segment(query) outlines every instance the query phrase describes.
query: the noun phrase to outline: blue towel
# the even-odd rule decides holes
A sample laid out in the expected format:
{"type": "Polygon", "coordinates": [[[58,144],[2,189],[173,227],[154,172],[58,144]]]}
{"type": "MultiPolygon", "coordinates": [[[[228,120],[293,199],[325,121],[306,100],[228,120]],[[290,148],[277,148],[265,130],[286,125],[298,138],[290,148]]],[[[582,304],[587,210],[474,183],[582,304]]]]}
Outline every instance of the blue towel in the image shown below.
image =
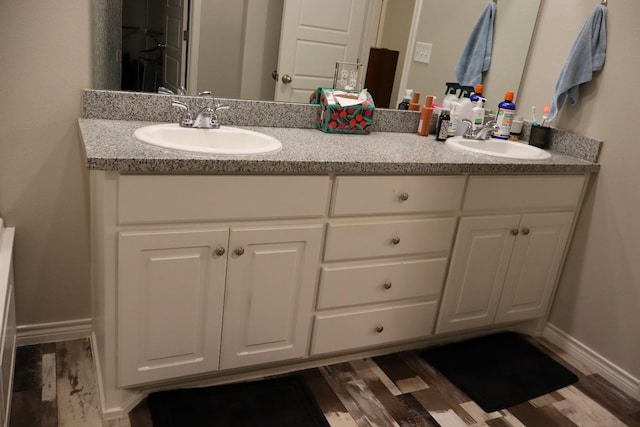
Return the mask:
{"type": "Polygon", "coordinates": [[[559,75],[551,105],[549,117],[549,121],[554,120],[568,95],[571,104],[575,104],[579,97],[579,86],[591,80],[594,72],[602,69],[605,61],[606,51],[606,28],[607,8],[600,4],[592,13],[584,25],[575,42],[559,75]]]}
{"type": "Polygon", "coordinates": [[[482,72],[488,71],[491,60],[493,37],[493,30],[496,12],[496,6],[495,2],[491,1],[482,13],[472,30],[466,45],[455,68],[455,72],[458,83],[463,86],[470,86],[474,87],[478,84],[482,82],[482,72]]]}

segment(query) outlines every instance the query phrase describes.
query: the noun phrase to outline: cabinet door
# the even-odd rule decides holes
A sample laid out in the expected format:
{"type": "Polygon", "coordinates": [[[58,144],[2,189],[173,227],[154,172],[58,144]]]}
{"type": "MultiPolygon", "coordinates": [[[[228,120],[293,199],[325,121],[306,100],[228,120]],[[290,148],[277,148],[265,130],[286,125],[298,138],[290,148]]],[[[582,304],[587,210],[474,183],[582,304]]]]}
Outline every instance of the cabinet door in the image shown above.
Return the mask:
{"type": "Polygon", "coordinates": [[[221,369],[226,369],[301,357],[307,354],[314,298],[317,281],[323,225],[305,225],[262,228],[239,228],[231,230],[229,255],[221,357],[221,369]]]}
{"type": "Polygon", "coordinates": [[[228,229],[216,230],[194,230],[137,232],[123,232],[119,234],[118,273],[118,385],[124,387],[148,382],[217,370],[219,365],[219,351],[227,254],[218,255],[215,250],[227,247],[228,229]]]}
{"type": "Polygon", "coordinates": [[[573,213],[569,212],[557,213],[531,214],[523,215],[520,225],[520,229],[512,255],[496,317],[496,322],[508,322],[536,318],[545,315],[554,288],[568,239],[573,218],[573,213]]]}
{"type": "Polygon", "coordinates": [[[513,231],[518,229],[520,215],[503,215],[499,216],[471,217],[462,218],[460,224],[451,259],[448,277],[444,289],[442,302],[436,329],[436,333],[456,331],[489,325],[493,323],[502,287],[508,268],[510,256],[515,242],[513,231]]]}

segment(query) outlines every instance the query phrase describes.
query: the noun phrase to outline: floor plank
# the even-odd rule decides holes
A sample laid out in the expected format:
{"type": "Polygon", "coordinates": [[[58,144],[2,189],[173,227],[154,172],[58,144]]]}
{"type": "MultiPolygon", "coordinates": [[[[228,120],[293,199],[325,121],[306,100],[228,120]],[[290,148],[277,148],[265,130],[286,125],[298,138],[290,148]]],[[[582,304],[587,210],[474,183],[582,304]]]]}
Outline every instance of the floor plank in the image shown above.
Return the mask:
{"type": "Polygon", "coordinates": [[[56,360],[58,399],[58,427],[76,427],[80,425],[88,427],[102,427],[102,422],[98,407],[98,399],[95,378],[95,370],[91,353],[91,347],[88,339],[57,343],[56,360]]]}
{"type": "MultiPolygon", "coordinates": [[[[417,351],[401,353],[351,361],[297,372],[303,376],[322,411],[332,427],[418,427],[455,426],[496,427],[515,426],[550,427],[625,426],[640,427],[640,402],[626,395],[598,375],[580,373],[578,383],[503,410],[490,413],[485,412],[419,356],[417,351]]],[[[94,363],[88,339],[20,347],[17,354],[10,427],[48,426],[153,427],[149,410],[144,399],[127,417],[102,422],[99,415],[94,363]]]]}

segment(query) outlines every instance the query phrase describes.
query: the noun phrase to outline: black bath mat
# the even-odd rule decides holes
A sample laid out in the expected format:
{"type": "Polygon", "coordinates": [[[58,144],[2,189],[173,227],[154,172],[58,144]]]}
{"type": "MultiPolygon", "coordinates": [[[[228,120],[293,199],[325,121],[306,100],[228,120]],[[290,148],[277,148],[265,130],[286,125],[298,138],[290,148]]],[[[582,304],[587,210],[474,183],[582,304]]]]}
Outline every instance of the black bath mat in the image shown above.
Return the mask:
{"type": "Polygon", "coordinates": [[[437,347],[429,348],[420,353],[422,358],[438,370],[457,387],[473,400],[486,412],[491,412],[506,408],[526,401],[572,384],[579,380],[575,375],[534,346],[525,340],[524,336],[511,332],[504,332],[437,347]]]}
{"type": "Polygon", "coordinates": [[[224,385],[204,388],[185,389],[152,393],[148,397],[148,402],[154,427],[212,427],[224,427],[228,426],[239,427],[249,426],[254,427],[329,427],[328,423],[305,382],[301,376],[294,375],[285,377],[265,380],[224,385]]]}

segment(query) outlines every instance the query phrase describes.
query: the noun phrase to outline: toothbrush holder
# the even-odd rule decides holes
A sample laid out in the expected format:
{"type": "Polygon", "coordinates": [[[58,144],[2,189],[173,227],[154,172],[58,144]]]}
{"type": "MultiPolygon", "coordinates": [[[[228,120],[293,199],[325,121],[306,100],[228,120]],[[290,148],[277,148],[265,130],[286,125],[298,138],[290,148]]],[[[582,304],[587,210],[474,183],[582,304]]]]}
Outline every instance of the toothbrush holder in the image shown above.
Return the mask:
{"type": "Polygon", "coordinates": [[[531,129],[529,139],[529,145],[531,145],[543,149],[545,149],[549,147],[551,140],[551,127],[536,126],[532,126],[531,129]]]}

